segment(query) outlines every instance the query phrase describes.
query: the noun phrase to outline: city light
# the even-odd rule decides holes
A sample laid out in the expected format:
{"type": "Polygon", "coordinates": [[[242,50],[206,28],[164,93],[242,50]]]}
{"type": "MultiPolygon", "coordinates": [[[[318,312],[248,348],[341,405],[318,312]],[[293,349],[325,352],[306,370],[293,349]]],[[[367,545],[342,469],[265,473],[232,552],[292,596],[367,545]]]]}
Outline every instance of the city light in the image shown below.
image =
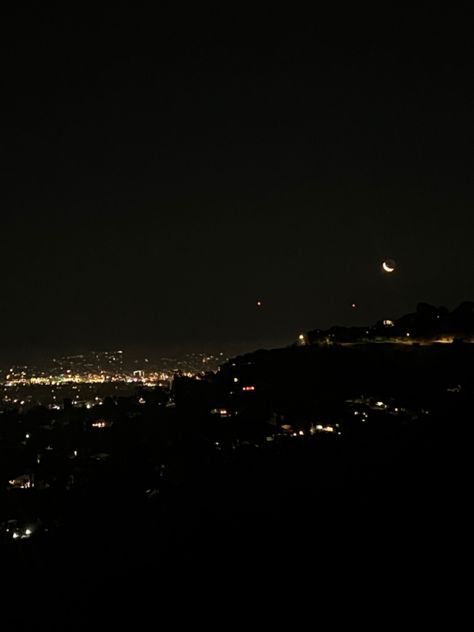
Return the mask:
{"type": "Polygon", "coordinates": [[[305,345],[306,341],[306,337],[304,333],[300,333],[298,337],[298,343],[301,345],[305,345]]]}

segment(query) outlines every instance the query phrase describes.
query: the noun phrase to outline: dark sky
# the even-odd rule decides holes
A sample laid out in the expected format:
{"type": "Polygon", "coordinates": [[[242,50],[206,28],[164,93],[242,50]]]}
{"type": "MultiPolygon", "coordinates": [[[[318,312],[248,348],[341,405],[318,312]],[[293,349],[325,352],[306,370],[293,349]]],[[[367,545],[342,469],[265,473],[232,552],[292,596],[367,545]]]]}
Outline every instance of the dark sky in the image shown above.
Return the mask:
{"type": "Polygon", "coordinates": [[[458,3],[454,13],[431,2],[416,11],[385,2],[383,12],[346,12],[344,4],[311,14],[290,6],[279,14],[241,5],[221,12],[203,8],[143,9],[136,3],[119,3],[108,11],[67,2],[69,8],[52,11],[22,7],[2,13],[1,224],[2,305],[0,311],[0,360],[83,349],[117,347],[149,350],[151,354],[188,350],[251,348],[290,341],[302,330],[339,324],[358,324],[411,311],[420,300],[450,307],[474,297],[473,232],[473,59],[471,14],[458,3]],[[389,277],[380,273],[380,262],[388,256],[397,260],[397,272],[389,277]]]}

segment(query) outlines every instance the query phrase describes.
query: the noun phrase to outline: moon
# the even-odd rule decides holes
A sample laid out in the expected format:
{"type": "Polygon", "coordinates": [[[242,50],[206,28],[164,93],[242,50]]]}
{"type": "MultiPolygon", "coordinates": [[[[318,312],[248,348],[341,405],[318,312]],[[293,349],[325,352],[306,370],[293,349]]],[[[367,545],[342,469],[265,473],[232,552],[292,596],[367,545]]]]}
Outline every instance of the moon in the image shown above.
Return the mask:
{"type": "Polygon", "coordinates": [[[392,259],[388,259],[384,261],[383,260],[382,267],[385,272],[391,273],[394,272],[396,266],[394,261],[392,259]]]}

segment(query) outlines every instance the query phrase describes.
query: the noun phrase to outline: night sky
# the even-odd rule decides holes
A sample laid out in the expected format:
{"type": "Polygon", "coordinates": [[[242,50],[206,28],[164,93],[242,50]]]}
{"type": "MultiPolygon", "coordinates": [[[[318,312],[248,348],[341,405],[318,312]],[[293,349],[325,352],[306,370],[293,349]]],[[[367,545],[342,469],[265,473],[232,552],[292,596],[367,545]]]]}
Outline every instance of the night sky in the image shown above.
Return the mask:
{"type": "Polygon", "coordinates": [[[55,12],[23,6],[2,14],[1,227],[2,302],[0,312],[0,361],[97,348],[139,349],[152,355],[197,350],[242,350],[291,342],[300,331],[337,324],[358,324],[402,315],[422,301],[449,307],[474,298],[473,231],[473,80],[472,19],[461,3],[450,15],[428,3],[416,12],[385,2],[383,13],[346,11],[344,5],[312,14],[288,6],[281,14],[236,4],[235,11],[179,7],[172,10],[141,10],[136,3],[119,3],[108,11],[77,5],[55,12]],[[394,275],[383,275],[379,264],[387,257],[398,262],[394,275]]]}

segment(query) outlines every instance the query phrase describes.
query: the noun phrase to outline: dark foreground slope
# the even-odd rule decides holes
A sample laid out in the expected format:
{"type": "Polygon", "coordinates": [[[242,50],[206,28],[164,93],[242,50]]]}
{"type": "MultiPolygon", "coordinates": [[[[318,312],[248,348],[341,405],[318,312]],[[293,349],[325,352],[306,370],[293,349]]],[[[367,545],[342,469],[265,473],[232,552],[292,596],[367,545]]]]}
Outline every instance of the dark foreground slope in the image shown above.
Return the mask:
{"type": "Polygon", "coordinates": [[[429,347],[311,347],[261,352],[233,360],[210,379],[175,384],[176,406],[156,415],[152,411],[113,426],[118,429],[110,447],[111,463],[87,485],[39,499],[61,512],[61,525],[26,541],[5,543],[2,550],[9,606],[4,612],[18,628],[33,623],[36,629],[103,629],[123,623],[141,629],[160,629],[169,616],[176,625],[189,616],[197,623],[227,625],[241,615],[247,623],[261,618],[268,623],[290,615],[295,623],[303,613],[320,618],[329,612],[334,621],[344,613],[369,619],[382,607],[381,625],[412,608],[426,616],[454,598],[462,604],[465,584],[462,568],[469,556],[470,434],[473,405],[473,344],[429,347]]]}

